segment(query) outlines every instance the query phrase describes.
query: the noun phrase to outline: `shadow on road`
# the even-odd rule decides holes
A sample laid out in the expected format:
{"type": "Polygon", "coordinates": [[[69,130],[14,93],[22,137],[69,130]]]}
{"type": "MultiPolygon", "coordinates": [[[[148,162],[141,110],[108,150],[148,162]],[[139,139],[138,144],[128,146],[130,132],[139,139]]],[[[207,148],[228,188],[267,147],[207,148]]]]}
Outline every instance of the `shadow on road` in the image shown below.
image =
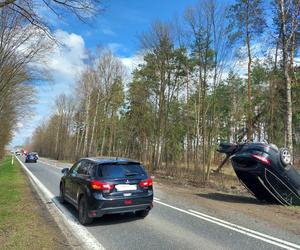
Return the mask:
{"type": "Polygon", "coordinates": [[[116,224],[127,223],[135,221],[141,219],[137,217],[136,216],[134,213],[125,213],[123,214],[118,214],[104,215],[103,217],[99,218],[95,218],[92,224],[88,225],[88,227],[101,226],[111,225],[116,224]]]}
{"type": "Polygon", "coordinates": [[[263,202],[259,201],[256,199],[251,197],[236,195],[227,194],[219,193],[197,193],[199,194],[194,194],[200,197],[214,200],[226,202],[235,203],[240,203],[255,204],[259,205],[266,204],[263,202]]]}
{"type": "MultiPolygon", "coordinates": [[[[138,217],[133,213],[124,213],[122,214],[118,214],[104,215],[103,217],[99,218],[95,218],[92,224],[88,225],[87,227],[101,226],[117,224],[124,223],[126,223],[134,221],[141,219],[138,217]]],[[[74,217],[78,219],[78,212],[75,208],[75,207],[70,204],[66,202],[63,205],[74,217]]],[[[59,197],[55,197],[58,199],[59,199],[59,197]]]]}

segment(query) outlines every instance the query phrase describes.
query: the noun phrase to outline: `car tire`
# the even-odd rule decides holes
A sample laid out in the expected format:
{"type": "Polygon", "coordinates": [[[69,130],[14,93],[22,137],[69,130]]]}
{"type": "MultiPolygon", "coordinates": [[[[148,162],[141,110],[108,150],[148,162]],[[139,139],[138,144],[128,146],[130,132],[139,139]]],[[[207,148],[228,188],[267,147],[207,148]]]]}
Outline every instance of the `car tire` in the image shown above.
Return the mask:
{"type": "Polygon", "coordinates": [[[137,211],[135,212],[136,216],[140,218],[144,218],[149,214],[149,210],[140,210],[142,211],[137,211]]]}
{"type": "Polygon", "coordinates": [[[27,159],[26,161],[25,159],[25,163],[28,163],[27,159]]]}
{"type": "Polygon", "coordinates": [[[60,186],[60,195],[59,199],[60,197],[60,201],[62,204],[66,203],[65,197],[64,192],[65,194],[64,189],[64,187],[62,183],[60,186]]]}
{"type": "Polygon", "coordinates": [[[283,165],[285,167],[291,164],[292,159],[292,155],[291,154],[287,148],[281,148],[279,151],[280,157],[280,161],[283,165]]]}
{"type": "Polygon", "coordinates": [[[87,225],[92,223],[93,219],[88,216],[88,212],[87,203],[85,196],[82,196],[79,201],[78,211],[78,215],[79,221],[82,225],[87,225]]]}

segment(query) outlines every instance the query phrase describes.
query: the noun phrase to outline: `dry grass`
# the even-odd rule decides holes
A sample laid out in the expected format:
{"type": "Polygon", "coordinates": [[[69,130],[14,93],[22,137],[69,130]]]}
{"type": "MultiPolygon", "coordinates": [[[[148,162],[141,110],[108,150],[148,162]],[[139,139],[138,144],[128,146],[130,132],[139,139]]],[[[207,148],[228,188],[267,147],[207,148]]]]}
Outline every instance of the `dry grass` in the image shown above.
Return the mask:
{"type": "MultiPolygon", "coordinates": [[[[202,187],[212,188],[216,190],[226,192],[238,194],[239,193],[247,193],[246,189],[242,186],[237,177],[231,165],[230,164],[226,164],[219,173],[211,172],[209,180],[205,183],[203,183],[203,177],[201,171],[195,171],[194,167],[187,168],[182,166],[178,167],[174,167],[162,168],[153,172],[152,172],[158,179],[163,180],[163,179],[168,182],[180,185],[187,186],[202,187]]],[[[218,165],[214,165],[211,169],[216,169],[218,165]]]]}

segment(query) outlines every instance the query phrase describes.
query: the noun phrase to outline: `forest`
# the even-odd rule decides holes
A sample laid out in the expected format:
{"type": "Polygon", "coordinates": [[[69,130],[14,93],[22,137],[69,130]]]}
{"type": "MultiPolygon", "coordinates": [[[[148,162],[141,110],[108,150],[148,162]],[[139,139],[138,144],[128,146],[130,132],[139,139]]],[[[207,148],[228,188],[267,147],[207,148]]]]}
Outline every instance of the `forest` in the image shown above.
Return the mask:
{"type": "MultiPolygon", "coordinates": [[[[170,176],[189,175],[196,175],[203,184],[208,181],[212,172],[222,160],[222,156],[216,151],[219,142],[264,141],[288,148],[294,155],[295,159],[300,156],[300,75],[299,60],[300,0],[237,0],[230,6],[215,0],[204,0],[187,7],[185,12],[169,21],[153,20],[151,27],[140,35],[139,64],[130,74],[118,56],[108,49],[100,47],[96,52],[90,53],[85,69],[74,84],[72,93],[60,95],[56,99],[52,114],[44,123],[37,127],[31,139],[30,147],[42,156],[62,160],[75,160],[82,157],[95,156],[119,156],[132,158],[142,161],[150,171],[159,171],[170,176]]],[[[7,118],[4,107],[8,104],[0,97],[0,145],[4,145],[11,139],[2,136],[11,134],[16,120],[7,118]]],[[[5,70],[1,63],[5,58],[0,52],[0,90],[6,86],[2,81],[5,70]]],[[[16,89],[29,87],[18,75],[19,84],[16,89]]],[[[14,98],[30,102],[28,98],[14,98]]],[[[10,18],[3,21],[11,22],[10,18]]],[[[28,104],[20,103],[21,107],[28,104]]],[[[1,14],[2,22],[4,10],[1,14]]]]}

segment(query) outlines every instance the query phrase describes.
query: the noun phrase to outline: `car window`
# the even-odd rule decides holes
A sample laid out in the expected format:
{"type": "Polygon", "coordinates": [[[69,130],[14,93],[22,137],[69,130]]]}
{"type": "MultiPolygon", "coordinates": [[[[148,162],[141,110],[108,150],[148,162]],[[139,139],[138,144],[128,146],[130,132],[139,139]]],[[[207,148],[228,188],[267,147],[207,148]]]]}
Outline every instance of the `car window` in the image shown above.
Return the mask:
{"type": "Polygon", "coordinates": [[[75,163],[70,170],[71,175],[72,174],[76,173],[76,175],[79,167],[80,167],[81,163],[81,161],[79,161],[75,163]]]}
{"type": "Polygon", "coordinates": [[[86,163],[88,164],[87,173],[89,176],[94,176],[95,174],[95,164],[91,162],[86,163]]]}
{"type": "Polygon", "coordinates": [[[87,161],[82,161],[82,162],[77,171],[79,173],[77,174],[84,175],[88,175],[88,166],[89,168],[88,163],[87,161]]]}
{"type": "Polygon", "coordinates": [[[83,161],[79,168],[78,169],[78,174],[90,176],[93,176],[93,163],[89,161],[83,161]]]}
{"type": "Polygon", "coordinates": [[[121,164],[108,164],[106,165],[99,165],[98,169],[97,170],[97,174],[99,177],[108,178],[129,178],[139,176],[143,176],[141,177],[147,176],[147,175],[142,165],[134,164],[125,165],[121,164]]]}
{"type": "Polygon", "coordinates": [[[269,183],[277,193],[278,194],[287,202],[291,205],[292,204],[296,204],[300,202],[299,198],[290,190],[288,186],[286,186],[284,182],[283,182],[271,172],[267,170],[266,172],[266,176],[269,183]]]}

